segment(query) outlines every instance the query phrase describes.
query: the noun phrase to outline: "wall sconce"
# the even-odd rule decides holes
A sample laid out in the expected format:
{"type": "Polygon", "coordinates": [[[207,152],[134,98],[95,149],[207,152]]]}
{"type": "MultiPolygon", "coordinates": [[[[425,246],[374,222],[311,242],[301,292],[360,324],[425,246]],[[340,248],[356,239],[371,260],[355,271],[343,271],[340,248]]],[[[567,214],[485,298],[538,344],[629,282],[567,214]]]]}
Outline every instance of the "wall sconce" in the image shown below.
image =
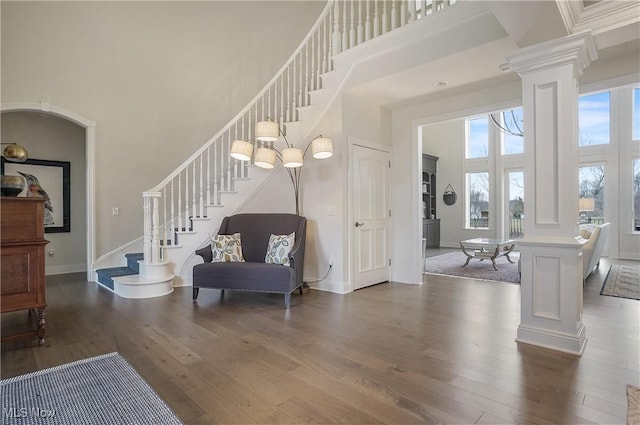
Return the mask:
{"type": "MultiPolygon", "coordinates": [[[[304,150],[295,147],[289,143],[277,122],[271,121],[261,121],[256,123],[255,128],[256,140],[263,142],[276,142],[281,136],[284,140],[286,147],[280,151],[272,147],[262,146],[256,149],[254,159],[254,164],[259,167],[267,169],[273,169],[277,159],[281,161],[288,173],[293,184],[296,210],[296,214],[300,215],[299,200],[300,167],[303,165],[305,157],[310,148],[313,158],[322,159],[330,158],[333,154],[332,140],[320,135],[311,140],[304,150]]],[[[253,155],[254,143],[244,140],[236,140],[232,142],[230,156],[241,161],[250,161],[253,155]]]]}

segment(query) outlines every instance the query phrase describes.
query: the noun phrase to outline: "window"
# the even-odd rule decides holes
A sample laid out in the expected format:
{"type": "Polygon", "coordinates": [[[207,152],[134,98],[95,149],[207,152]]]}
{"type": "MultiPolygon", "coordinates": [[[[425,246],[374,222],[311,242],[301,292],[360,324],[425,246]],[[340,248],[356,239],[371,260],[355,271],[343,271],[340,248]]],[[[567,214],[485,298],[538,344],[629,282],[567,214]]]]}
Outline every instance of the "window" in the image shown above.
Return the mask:
{"type": "Polygon", "coordinates": [[[582,224],[586,222],[600,224],[604,223],[604,204],[605,170],[604,165],[595,165],[593,166],[583,166],[579,168],[579,220],[582,224]]]}
{"type": "Polygon", "coordinates": [[[502,131],[503,136],[502,145],[502,155],[522,154],[524,150],[523,136],[519,135],[523,133],[523,113],[522,108],[517,108],[505,112],[501,114],[503,121],[502,125],[506,132],[502,131]]]}
{"type": "Polygon", "coordinates": [[[489,140],[488,133],[488,117],[485,117],[467,120],[467,127],[466,154],[466,158],[484,158],[488,157],[489,140]]]}
{"type": "Polygon", "coordinates": [[[489,172],[474,172],[472,173],[466,173],[467,192],[467,228],[489,228],[489,172]]]}
{"type": "Polygon", "coordinates": [[[640,231],[640,159],[633,159],[633,179],[632,183],[633,191],[633,230],[640,231]]]}
{"type": "Polygon", "coordinates": [[[636,140],[640,140],[640,88],[635,88],[633,91],[633,139],[636,140]]]}
{"type": "Polygon", "coordinates": [[[524,171],[512,171],[508,172],[509,192],[508,218],[509,220],[509,238],[515,239],[523,237],[524,205],[524,171]]]}
{"type": "Polygon", "coordinates": [[[579,115],[578,119],[579,123],[579,146],[584,146],[609,144],[610,134],[610,92],[603,92],[579,97],[578,105],[579,115]]]}

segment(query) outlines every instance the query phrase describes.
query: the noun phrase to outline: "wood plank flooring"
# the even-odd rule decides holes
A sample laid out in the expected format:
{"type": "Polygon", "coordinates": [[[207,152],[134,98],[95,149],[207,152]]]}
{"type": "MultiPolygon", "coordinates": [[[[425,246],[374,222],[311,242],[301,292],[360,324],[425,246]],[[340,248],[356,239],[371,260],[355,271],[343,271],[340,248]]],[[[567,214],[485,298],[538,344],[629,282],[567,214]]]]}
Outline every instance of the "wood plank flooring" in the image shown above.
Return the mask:
{"type": "MultiPolygon", "coordinates": [[[[201,290],[197,302],[191,302],[191,288],[177,288],[173,294],[156,299],[130,300],[120,298],[94,283],[87,283],[83,273],[47,277],[47,341],[41,348],[32,340],[8,341],[1,346],[1,377],[5,378],[116,350],[127,359],[186,424],[424,424],[447,423],[468,424],[624,424],[626,415],[625,384],[640,385],[640,301],[598,295],[610,262],[603,259],[601,268],[588,279],[584,300],[584,320],[589,338],[585,354],[580,358],[514,343],[519,319],[520,285],[425,275],[424,285],[382,284],[344,295],[313,291],[293,295],[291,310],[285,310],[282,295],[226,292],[223,298],[217,290],[201,290]]],[[[2,314],[3,333],[27,324],[26,312],[2,314]]]]}

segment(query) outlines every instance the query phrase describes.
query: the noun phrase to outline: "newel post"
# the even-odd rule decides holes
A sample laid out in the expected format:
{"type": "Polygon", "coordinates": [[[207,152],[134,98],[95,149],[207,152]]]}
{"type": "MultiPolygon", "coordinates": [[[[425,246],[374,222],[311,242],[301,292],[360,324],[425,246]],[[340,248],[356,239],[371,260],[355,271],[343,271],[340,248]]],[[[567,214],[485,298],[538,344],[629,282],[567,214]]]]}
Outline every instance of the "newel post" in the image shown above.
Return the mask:
{"type": "Polygon", "coordinates": [[[160,246],[159,237],[160,233],[159,226],[159,219],[158,200],[161,196],[161,192],[143,192],[144,210],[144,228],[143,247],[144,263],[149,264],[156,264],[160,263],[160,246]]]}

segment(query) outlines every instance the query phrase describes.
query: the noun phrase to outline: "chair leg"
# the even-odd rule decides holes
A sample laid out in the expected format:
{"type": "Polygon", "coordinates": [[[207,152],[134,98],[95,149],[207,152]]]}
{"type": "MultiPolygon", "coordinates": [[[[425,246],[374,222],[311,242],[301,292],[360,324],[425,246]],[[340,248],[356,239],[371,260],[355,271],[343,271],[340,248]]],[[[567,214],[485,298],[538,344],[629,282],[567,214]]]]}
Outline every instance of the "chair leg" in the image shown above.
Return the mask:
{"type": "Polygon", "coordinates": [[[284,298],[286,310],[290,308],[290,305],[291,293],[286,293],[285,295],[284,293],[284,298]]]}
{"type": "Polygon", "coordinates": [[[193,287],[193,300],[196,300],[199,294],[199,289],[201,288],[197,287],[193,287]]]}
{"type": "Polygon", "coordinates": [[[303,295],[303,286],[301,286],[300,285],[299,290],[300,295],[303,295]]]}

